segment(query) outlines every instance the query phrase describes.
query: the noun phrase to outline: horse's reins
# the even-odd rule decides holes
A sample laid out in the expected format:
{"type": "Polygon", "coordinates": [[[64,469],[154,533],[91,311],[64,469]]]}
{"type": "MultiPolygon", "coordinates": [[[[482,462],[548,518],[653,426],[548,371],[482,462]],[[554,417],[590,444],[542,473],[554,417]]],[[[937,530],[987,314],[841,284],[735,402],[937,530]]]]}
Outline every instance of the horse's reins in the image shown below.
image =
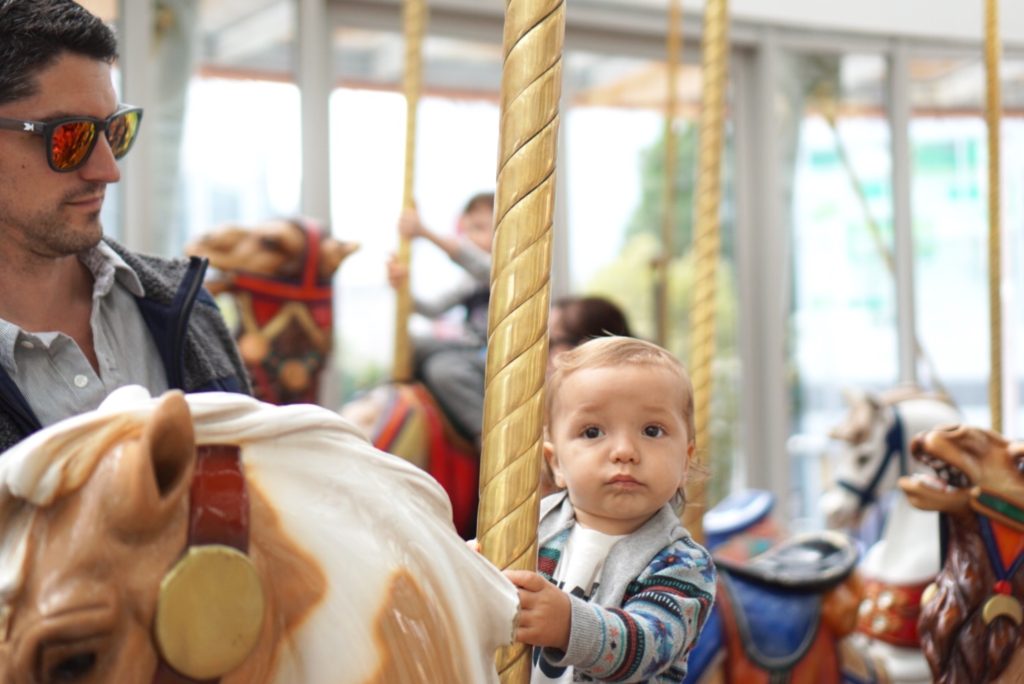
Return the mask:
{"type": "Polygon", "coordinates": [[[248,555],[250,528],[250,507],[247,487],[238,445],[204,445],[197,447],[195,470],[191,486],[187,542],[183,554],[161,582],[153,629],[160,659],[152,684],[187,684],[216,682],[225,674],[237,668],[249,655],[256,643],[262,628],[265,600],[260,580],[248,555]]]}
{"type": "Polygon", "coordinates": [[[1024,610],[1019,599],[1013,595],[1013,578],[1024,565],[1024,510],[1012,503],[977,486],[971,493],[970,504],[978,517],[981,536],[987,551],[991,567],[997,578],[992,587],[994,594],[987,599],[982,609],[982,618],[987,625],[1000,616],[1008,617],[1019,627],[1024,621],[1024,610]],[[1011,547],[1000,543],[1000,537],[1011,545],[1017,542],[1010,555],[1005,552],[1011,547]]]}
{"type": "Polygon", "coordinates": [[[886,451],[877,469],[866,487],[861,487],[845,479],[837,479],[837,485],[857,496],[859,501],[857,510],[862,510],[877,499],[876,491],[879,484],[894,456],[899,456],[899,472],[901,476],[906,475],[908,471],[903,422],[898,410],[894,408],[893,412],[894,420],[893,424],[887,432],[885,438],[886,451]]]}

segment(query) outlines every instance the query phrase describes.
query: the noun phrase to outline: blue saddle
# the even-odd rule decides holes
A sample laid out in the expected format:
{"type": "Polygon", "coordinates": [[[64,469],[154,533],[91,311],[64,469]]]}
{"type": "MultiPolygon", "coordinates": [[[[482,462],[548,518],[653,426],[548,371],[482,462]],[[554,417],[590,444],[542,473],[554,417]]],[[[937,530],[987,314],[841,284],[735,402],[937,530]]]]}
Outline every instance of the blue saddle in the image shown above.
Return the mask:
{"type": "MultiPolygon", "coordinates": [[[[820,625],[822,595],[846,579],[855,567],[858,557],[856,549],[846,536],[832,532],[819,532],[794,537],[743,563],[716,558],[719,574],[718,593],[726,593],[744,650],[751,661],[769,672],[786,672],[800,661],[814,642],[820,625]]],[[[720,604],[716,602],[707,624],[690,656],[686,684],[696,683],[725,646],[726,635],[720,604]]]]}

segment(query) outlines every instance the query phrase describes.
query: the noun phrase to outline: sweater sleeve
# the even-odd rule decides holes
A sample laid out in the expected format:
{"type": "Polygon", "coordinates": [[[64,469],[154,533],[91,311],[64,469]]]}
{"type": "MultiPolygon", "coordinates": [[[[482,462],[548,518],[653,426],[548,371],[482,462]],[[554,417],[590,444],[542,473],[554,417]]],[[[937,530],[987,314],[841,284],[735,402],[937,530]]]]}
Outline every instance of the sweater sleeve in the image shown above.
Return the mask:
{"type": "Polygon", "coordinates": [[[466,271],[474,281],[474,285],[488,285],[490,281],[491,264],[492,260],[490,253],[481,249],[467,240],[462,240],[459,244],[458,251],[452,256],[452,260],[466,271]]]}
{"type": "Polygon", "coordinates": [[[709,555],[703,548],[687,539],[676,542],[659,552],[639,578],[629,585],[621,608],[605,608],[571,595],[572,606],[570,640],[567,652],[549,648],[542,649],[542,656],[554,666],[573,666],[575,671],[601,681],[616,682],[680,682],[686,674],[688,656],[710,612],[715,593],[715,570],[709,555]]]}

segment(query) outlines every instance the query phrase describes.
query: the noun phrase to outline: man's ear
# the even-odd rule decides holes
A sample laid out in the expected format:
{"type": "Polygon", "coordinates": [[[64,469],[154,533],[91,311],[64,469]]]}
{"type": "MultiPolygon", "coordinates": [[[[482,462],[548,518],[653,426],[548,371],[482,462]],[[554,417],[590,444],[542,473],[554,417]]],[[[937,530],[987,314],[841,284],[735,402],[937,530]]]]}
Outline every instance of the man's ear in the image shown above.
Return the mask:
{"type": "Polygon", "coordinates": [[[553,444],[549,441],[543,441],[543,454],[551,472],[555,483],[557,487],[562,488],[566,487],[565,481],[559,466],[557,458],[555,454],[553,444]]]}

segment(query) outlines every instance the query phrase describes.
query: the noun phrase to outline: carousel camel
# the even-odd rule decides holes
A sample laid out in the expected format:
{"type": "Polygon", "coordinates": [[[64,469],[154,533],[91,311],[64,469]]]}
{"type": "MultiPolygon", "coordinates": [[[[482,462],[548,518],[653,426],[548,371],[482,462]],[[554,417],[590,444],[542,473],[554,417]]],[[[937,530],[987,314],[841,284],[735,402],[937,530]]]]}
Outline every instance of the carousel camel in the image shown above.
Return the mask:
{"type": "Polygon", "coordinates": [[[231,294],[238,323],[236,335],[239,349],[249,371],[257,398],[277,404],[316,403],[321,372],[332,347],[332,277],[343,260],[358,248],[354,243],[342,242],[325,234],[314,222],[306,219],[279,219],[264,222],[251,228],[227,226],[207,234],[186,247],[187,254],[207,258],[220,277],[208,279],[207,286],[213,294],[231,294]]]}
{"type": "Polygon", "coordinates": [[[944,514],[948,535],[944,561],[933,590],[923,597],[919,627],[925,654],[937,684],[1024,682],[1024,651],[1021,647],[1024,592],[1024,574],[1020,570],[1024,560],[1024,442],[1010,442],[992,431],[962,425],[932,430],[913,441],[913,454],[932,469],[932,474],[902,478],[899,484],[915,507],[944,514]]]}
{"type": "Polygon", "coordinates": [[[495,682],[494,649],[510,642],[517,602],[514,586],[454,533],[448,499],[433,480],[401,459],[379,452],[334,412],[308,405],[277,407],[240,395],[215,393],[149,398],[144,388],[130,387],[116,391],[98,410],[47,427],[0,457],[0,684],[79,682],[293,684],[444,682],[495,682]]]}

